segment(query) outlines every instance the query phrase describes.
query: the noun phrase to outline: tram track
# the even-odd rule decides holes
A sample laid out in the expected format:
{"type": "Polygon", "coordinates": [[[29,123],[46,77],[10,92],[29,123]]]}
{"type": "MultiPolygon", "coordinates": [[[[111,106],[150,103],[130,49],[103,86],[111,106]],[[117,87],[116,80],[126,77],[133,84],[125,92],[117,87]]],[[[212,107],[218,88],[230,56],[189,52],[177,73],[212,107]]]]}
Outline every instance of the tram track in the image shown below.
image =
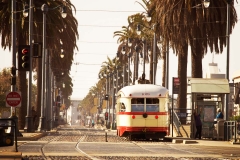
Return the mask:
{"type": "MultiPolygon", "coordinates": [[[[36,159],[47,160],[67,159],[74,159],[70,156],[47,156],[48,151],[47,147],[52,143],[57,143],[65,141],[72,142],[77,142],[77,144],[75,146],[75,150],[78,151],[77,148],[78,143],[83,139],[84,137],[85,136],[81,136],[81,131],[69,130],[61,130],[54,133],[50,133],[47,135],[39,139],[38,138],[38,142],[43,142],[41,146],[38,150],[39,150],[39,153],[34,155],[34,153],[28,156],[23,157],[23,160],[32,160],[36,159]],[[77,139],[79,140],[76,140],[77,139]]],[[[24,144],[21,146],[20,146],[21,148],[24,144]]]]}
{"type": "MultiPolygon", "coordinates": [[[[115,133],[111,132],[107,134],[107,142],[105,132],[101,130],[69,130],[65,130],[61,129],[55,133],[51,133],[39,139],[35,142],[33,141],[26,144],[25,149],[19,150],[23,153],[29,149],[38,150],[38,153],[33,152],[26,156],[24,160],[33,160],[37,159],[50,160],[76,160],[80,159],[86,160],[119,159],[136,160],[136,156],[141,159],[145,158],[149,160],[162,159],[179,159],[176,157],[180,157],[186,159],[199,159],[203,160],[205,158],[198,158],[201,157],[209,157],[214,156],[219,153],[221,153],[221,149],[215,149],[210,147],[204,146],[195,145],[173,144],[171,142],[159,141],[148,141],[144,140],[134,141],[130,141],[125,138],[116,136],[115,133]],[[127,153],[122,156],[118,155],[121,153],[127,153]]],[[[233,157],[240,157],[240,156],[236,151],[234,152],[230,149],[226,149],[219,157],[229,157],[233,155],[233,157]]]]}

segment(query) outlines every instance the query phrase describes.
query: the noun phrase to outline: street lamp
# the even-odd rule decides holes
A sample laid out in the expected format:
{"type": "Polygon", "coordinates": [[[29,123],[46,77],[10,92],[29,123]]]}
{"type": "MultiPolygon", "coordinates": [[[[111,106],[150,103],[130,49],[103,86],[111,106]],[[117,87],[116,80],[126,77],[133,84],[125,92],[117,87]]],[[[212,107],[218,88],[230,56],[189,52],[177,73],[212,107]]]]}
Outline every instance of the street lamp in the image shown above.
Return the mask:
{"type": "MultiPolygon", "coordinates": [[[[123,64],[123,74],[122,72],[123,82],[122,81],[123,84],[123,88],[125,85],[125,64],[123,64]]],[[[125,44],[122,48],[122,51],[121,52],[123,56],[124,56],[126,52],[126,48],[125,44]]],[[[123,58],[124,57],[122,57],[121,62],[123,58]]],[[[119,56],[120,56],[120,55],[119,54],[119,56]]]]}
{"type": "MultiPolygon", "coordinates": [[[[143,46],[143,48],[140,54],[140,60],[143,61],[143,73],[145,76],[145,55],[146,57],[145,49],[146,39],[145,41],[144,36],[140,41],[142,42],[143,46]]],[[[137,26],[137,34],[140,35],[141,33],[141,27],[139,23],[137,26]]]]}
{"type": "Polygon", "coordinates": [[[115,107],[115,87],[113,86],[115,86],[114,82],[115,76],[115,69],[113,69],[112,72],[112,129],[115,129],[115,119],[114,121],[115,117],[114,119],[115,115],[114,117],[115,107]]]}
{"type": "Polygon", "coordinates": [[[30,0],[30,9],[29,6],[28,7],[27,3],[25,3],[23,12],[23,16],[26,17],[28,16],[28,14],[27,10],[29,10],[29,41],[30,49],[29,64],[28,85],[28,94],[27,109],[27,113],[25,123],[24,131],[29,132],[33,132],[35,130],[33,124],[33,120],[31,108],[31,104],[32,98],[31,99],[32,93],[32,66],[33,48],[32,41],[33,25],[33,10],[32,6],[33,2],[32,1],[34,0],[30,0]]]}
{"type": "MultiPolygon", "coordinates": [[[[46,15],[48,11],[49,10],[47,5],[45,4],[44,3],[41,7],[41,9],[43,13],[43,45],[42,62],[42,84],[41,97],[42,95],[41,102],[41,115],[40,117],[38,131],[42,131],[45,130],[45,123],[46,125],[45,119],[45,115],[44,111],[46,111],[47,102],[46,99],[47,98],[46,93],[47,88],[46,83],[46,77],[47,77],[46,73],[47,63],[46,65],[47,59],[47,55],[46,49],[47,51],[46,42],[46,15]]],[[[62,17],[65,18],[66,16],[66,7],[62,12],[62,17]]],[[[64,5],[63,7],[65,7],[64,5]]]]}
{"type": "Polygon", "coordinates": [[[204,0],[203,3],[204,7],[207,8],[208,8],[210,4],[210,0],[204,0]]]}
{"type": "MultiPolygon", "coordinates": [[[[152,66],[153,70],[152,80],[153,82],[151,83],[156,84],[156,70],[157,66],[156,63],[157,59],[156,50],[156,33],[154,29],[156,24],[152,24],[154,25],[150,28],[153,30],[154,30],[153,45],[153,54],[152,58],[153,68],[152,66]]],[[[168,70],[169,70],[167,65],[166,67],[166,72],[165,72],[167,75],[165,75],[166,79],[166,88],[168,88],[168,70]]],[[[151,20],[151,15],[149,14],[147,14],[146,19],[149,23],[151,20]]],[[[168,66],[168,56],[167,54],[166,56],[166,60],[167,62],[166,62],[168,66]]]]}
{"type": "MultiPolygon", "coordinates": [[[[25,2],[24,6],[23,15],[25,18],[28,17],[28,13],[29,7],[27,3],[25,2]]],[[[31,1],[32,0],[30,0],[30,1],[31,1]]]]}
{"type": "Polygon", "coordinates": [[[62,48],[60,56],[62,58],[64,58],[64,52],[62,48]]]}
{"type": "Polygon", "coordinates": [[[128,46],[130,47],[130,51],[128,53],[128,87],[130,84],[130,60],[131,52],[130,54],[131,50],[132,42],[132,38],[128,38],[128,46]]]}
{"type": "MultiPolygon", "coordinates": [[[[230,38],[229,32],[230,24],[230,3],[233,1],[231,0],[227,0],[227,16],[226,31],[226,45],[227,53],[226,57],[227,55],[226,60],[226,78],[229,82],[229,54],[230,38]]],[[[227,108],[229,101],[229,96],[227,95],[225,95],[226,102],[225,107],[225,117],[227,121],[228,119],[228,108],[227,110],[228,106],[227,108]]],[[[210,4],[210,0],[205,0],[203,1],[204,7],[208,8],[210,4]]]]}
{"type": "MultiPolygon", "coordinates": [[[[16,9],[16,0],[12,0],[11,7],[11,37],[12,53],[12,67],[16,67],[16,12],[17,14],[16,9]]],[[[13,118],[15,120],[16,124],[17,135],[20,136],[21,136],[23,135],[19,132],[18,127],[18,117],[16,115],[16,109],[15,107],[11,107],[11,118],[13,118]]],[[[11,86],[11,91],[16,91],[16,84],[12,83],[11,86]]],[[[14,131],[13,132],[13,127],[10,127],[11,131],[9,132],[13,133],[14,131]]]]}

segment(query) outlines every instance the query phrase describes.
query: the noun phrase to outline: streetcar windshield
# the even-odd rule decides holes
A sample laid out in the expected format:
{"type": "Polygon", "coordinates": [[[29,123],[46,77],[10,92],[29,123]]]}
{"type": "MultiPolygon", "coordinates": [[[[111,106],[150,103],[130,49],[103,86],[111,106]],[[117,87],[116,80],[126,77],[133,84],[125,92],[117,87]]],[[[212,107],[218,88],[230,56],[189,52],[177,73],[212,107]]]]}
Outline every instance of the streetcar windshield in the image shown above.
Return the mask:
{"type": "Polygon", "coordinates": [[[144,112],[144,99],[142,98],[133,98],[131,101],[131,111],[134,112],[144,112]]]}
{"type": "Polygon", "coordinates": [[[146,104],[146,111],[149,112],[159,112],[159,106],[155,104],[146,104]]]}
{"type": "Polygon", "coordinates": [[[159,99],[157,98],[146,98],[146,112],[159,112],[159,99]]]}
{"type": "Polygon", "coordinates": [[[145,112],[143,111],[150,112],[159,112],[159,99],[157,98],[146,98],[146,109],[143,107],[145,106],[144,103],[144,98],[133,98],[131,101],[131,111],[134,112],[145,112]]]}

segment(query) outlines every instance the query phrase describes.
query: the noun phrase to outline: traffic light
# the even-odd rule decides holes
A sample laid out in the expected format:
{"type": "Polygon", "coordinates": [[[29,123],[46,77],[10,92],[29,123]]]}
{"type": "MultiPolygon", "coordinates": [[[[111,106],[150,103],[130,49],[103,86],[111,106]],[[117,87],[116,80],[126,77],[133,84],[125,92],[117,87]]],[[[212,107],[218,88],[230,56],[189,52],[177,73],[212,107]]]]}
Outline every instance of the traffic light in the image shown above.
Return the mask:
{"type": "Polygon", "coordinates": [[[30,71],[30,45],[19,45],[18,50],[18,70],[21,71],[30,71]]]}
{"type": "Polygon", "coordinates": [[[12,67],[11,68],[11,85],[16,85],[16,67],[14,66],[12,67]]]}
{"type": "Polygon", "coordinates": [[[105,120],[108,120],[108,112],[105,112],[105,120]]]}

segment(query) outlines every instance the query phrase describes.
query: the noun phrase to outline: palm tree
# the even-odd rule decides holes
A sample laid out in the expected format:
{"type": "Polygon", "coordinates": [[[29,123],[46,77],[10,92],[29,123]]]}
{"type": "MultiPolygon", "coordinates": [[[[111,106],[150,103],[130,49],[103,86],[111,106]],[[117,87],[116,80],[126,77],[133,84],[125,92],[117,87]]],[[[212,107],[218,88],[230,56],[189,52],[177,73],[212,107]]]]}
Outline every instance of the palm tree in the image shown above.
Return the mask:
{"type": "Polygon", "coordinates": [[[152,37],[153,37],[153,33],[149,26],[147,26],[146,21],[143,20],[145,16],[143,15],[145,14],[141,14],[137,13],[139,14],[135,14],[128,17],[128,21],[129,25],[127,27],[123,26],[121,31],[115,31],[114,33],[114,37],[118,35],[118,41],[120,44],[117,51],[118,55],[117,56],[122,60],[123,64],[126,64],[128,59],[127,58],[127,57],[122,55],[121,52],[124,45],[126,50],[126,55],[130,54],[131,60],[131,62],[134,62],[134,64],[133,83],[138,77],[138,69],[139,61],[140,59],[138,58],[139,54],[144,55],[142,54],[146,54],[144,57],[144,63],[149,63],[149,59],[147,55],[146,51],[146,46],[150,46],[152,37]],[[140,37],[137,34],[137,27],[140,23],[143,29],[140,37]],[[128,47],[128,42],[130,38],[131,40],[132,45],[128,47]]]}
{"type": "MultiPolygon", "coordinates": [[[[73,57],[73,52],[74,48],[77,48],[76,43],[76,39],[78,38],[77,25],[77,21],[74,17],[72,13],[72,6],[75,10],[75,7],[68,0],[64,2],[63,0],[55,1],[40,0],[38,1],[34,1],[34,7],[35,5],[33,16],[33,39],[37,42],[41,42],[42,36],[42,12],[40,9],[41,5],[45,3],[47,4],[51,13],[47,14],[47,23],[46,27],[47,33],[47,48],[52,48],[51,52],[52,60],[55,61],[58,59],[54,59],[54,55],[58,55],[62,49],[69,51],[68,55],[67,55],[63,64],[56,66],[52,65],[53,69],[60,68],[70,69],[73,57]],[[64,5],[68,8],[67,13],[68,18],[62,19],[60,12],[55,11],[52,9],[60,9],[59,7],[64,5]]],[[[1,28],[2,46],[4,49],[7,47],[11,48],[11,31],[8,29],[11,28],[11,13],[10,15],[11,7],[11,1],[2,1],[0,5],[1,10],[0,15],[2,18],[0,24],[1,28]]],[[[22,93],[22,106],[20,110],[19,118],[20,124],[19,128],[22,129],[24,126],[26,111],[27,93],[26,72],[19,72],[19,83],[18,88],[22,93]]],[[[17,19],[16,23],[17,29],[17,44],[19,45],[28,43],[28,19],[24,18],[21,12],[17,12],[17,19]]],[[[23,10],[23,2],[19,0],[16,0],[16,5],[17,11],[23,10]]],[[[38,73],[38,79],[41,80],[41,67],[39,64],[37,69],[38,73]]],[[[38,111],[40,107],[39,104],[41,94],[38,94],[38,104],[37,109],[38,111]]],[[[41,83],[38,83],[38,93],[41,88],[41,83]]]]}
{"type": "MultiPolygon", "coordinates": [[[[178,104],[179,108],[186,108],[187,74],[187,66],[188,46],[190,43],[192,54],[192,77],[202,77],[202,68],[201,61],[209,45],[211,52],[215,51],[217,53],[222,52],[223,47],[226,43],[225,38],[226,25],[221,25],[215,21],[225,24],[226,22],[226,13],[224,9],[226,5],[225,1],[219,1],[213,2],[213,8],[206,9],[202,8],[192,8],[193,6],[197,6],[203,2],[199,0],[194,1],[176,0],[172,0],[162,1],[152,0],[151,6],[156,9],[156,15],[157,19],[160,24],[157,29],[159,33],[164,39],[170,43],[173,49],[178,57],[178,75],[180,82],[179,91],[179,95],[178,104]]],[[[232,2],[230,15],[231,19],[230,28],[230,34],[233,27],[237,20],[236,17],[236,13],[232,2]]]]}

